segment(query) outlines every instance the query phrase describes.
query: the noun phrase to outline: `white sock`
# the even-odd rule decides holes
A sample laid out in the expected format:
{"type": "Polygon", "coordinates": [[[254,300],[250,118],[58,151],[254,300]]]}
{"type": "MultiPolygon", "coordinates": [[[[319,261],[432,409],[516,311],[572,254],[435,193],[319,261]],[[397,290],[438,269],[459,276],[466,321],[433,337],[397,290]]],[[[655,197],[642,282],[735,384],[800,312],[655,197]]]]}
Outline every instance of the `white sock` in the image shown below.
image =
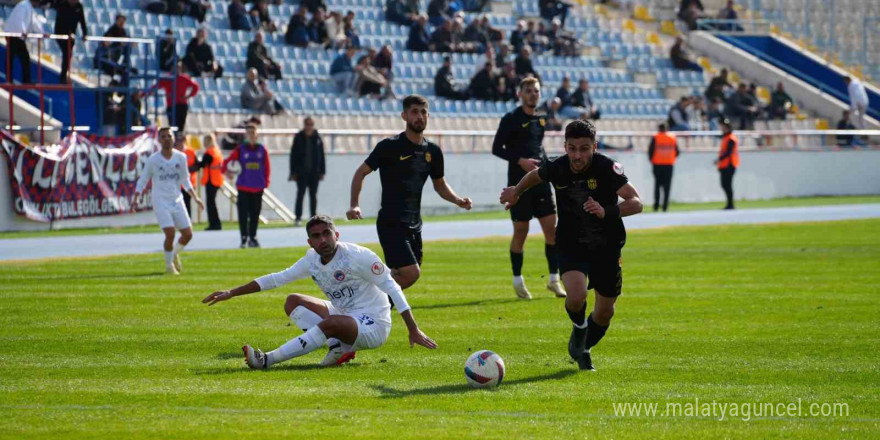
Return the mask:
{"type": "Polygon", "coordinates": [[[513,279],[513,284],[516,285],[524,285],[524,279],[521,275],[519,276],[514,276],[513,279]]]}
{"type": "Polygon", "coordinates": [[[307,354],[324,345],[327,340],[326,336],[318,326],[314,326],[300,336],[289,341],[284,344],[277,349],[267,353],[267,367],[280,362],[307,354]]]}
{"type": "Polygon", "coordinates": [[[552,284],[553,283],[559,282],[559,274],[557,273],[553,273],[549,274],[549,280],[552,284]]]}
{"type": "MultiPolygon", "coordinates": [[[[298,306],[290,313],[290,318],[293,324],[305,332],[311,328],[316,326],[323,320],[318,314],[303,306],[298,306]]],[[[335,338],[329,338],[327,341],[327,346],[332,346],[339,342],[339,340],[335,338]]]]}
{"type": "Polygon", "coordinates": [[[184,248],[186,245],[176,242],[174,245],[173,250],[173,254],[176,255],[180,253],[184,248]]]}
{"type": "Polygon", "coordinates": [[[165,261],[166,265],[166,267],[172,267],[173,265],[172,260],[173,262],[173,251],[165,251],[164,254],[165,261]]]}

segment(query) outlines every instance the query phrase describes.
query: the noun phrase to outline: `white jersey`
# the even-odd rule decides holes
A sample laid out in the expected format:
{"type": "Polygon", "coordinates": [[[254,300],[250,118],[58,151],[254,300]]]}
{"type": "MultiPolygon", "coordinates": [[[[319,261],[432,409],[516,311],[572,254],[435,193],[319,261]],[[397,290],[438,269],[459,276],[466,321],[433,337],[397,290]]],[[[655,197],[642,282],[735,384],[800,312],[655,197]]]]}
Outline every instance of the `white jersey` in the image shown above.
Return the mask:
{"type": "Polygon", "coordinates": [[[324,293],[333,306],[344,314],[350,315],[358,312],[373,313],[380,322],[391,325],[389,295],[400,314],[410,308],[401,289],[391,276],[390,271],[373,251],[352,243],[338,242],[336,254],[329,263],[323,265],[320,255],[313,249],[309,249],[306,255],[286,270],[255,279],[262,290],[269,290],[306,277],[310,276],[324,293]]]}
{"type": "Polygon", "coordinates": [[[163,210],[173,210],[177,204],[182,203],[181,185],[188,190],[193,189],[190,181],[186,155],[179,151],[173,149],[171,159],[165,159],[160,151],[153,154],[148,158],[136,185],[136,192],[143,192],[148,180],[152,179],[152,203],[154,209],[163,210]]]}

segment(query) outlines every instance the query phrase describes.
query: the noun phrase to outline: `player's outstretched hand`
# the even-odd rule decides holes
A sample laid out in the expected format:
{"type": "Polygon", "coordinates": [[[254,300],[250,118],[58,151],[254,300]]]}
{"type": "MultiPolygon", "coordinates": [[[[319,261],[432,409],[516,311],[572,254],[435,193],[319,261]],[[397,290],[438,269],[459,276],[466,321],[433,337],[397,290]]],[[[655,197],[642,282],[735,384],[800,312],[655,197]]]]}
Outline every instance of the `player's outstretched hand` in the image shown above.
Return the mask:
{"type": "Polygon", "coordinates": [[[466,198],[461,198],[458,203],[455,204],[458,206],[466,210],[470,210],[472,207],[472,201],[470,198],[464,197],[466,198]]]}
{"type": "Polygon", "coordinates": [[[347,219],[350,220],[363,219],[362,214],[360,208],[356,206],[350,209],[346,214],[347,219]]]}
{"type": "Polygon", "coordinates": [[[419,329],[415,329],[409,333],[409,340],[411,348],[416,344],[420,345],[429,349],[436,349],[437,347],[436,342],[426,335],[419,329]]]}
{"type": "Polygon", "coordinates": [[[210,306],[216,303],[227,300],[233,297],[230,291],[226,290],[222,291],[216,291],[204,298],[202,302],[207,304],[210,306]]]}
{"type": "Polygon", "coordinates": [[[603,207],[591,197],[589,197],[587,202],[583,206],[586,211],[592,214],[601,219],[605,218],[605,211],[603,207]]]}
{"type": "Polygon", "coordinates": [[[500,203],[505,205],[505,210],[508,210],[515,205],[518,201],[519,197],[516,192],[516,187],[512,186],[503,189],[500,198],[500,203]]]}

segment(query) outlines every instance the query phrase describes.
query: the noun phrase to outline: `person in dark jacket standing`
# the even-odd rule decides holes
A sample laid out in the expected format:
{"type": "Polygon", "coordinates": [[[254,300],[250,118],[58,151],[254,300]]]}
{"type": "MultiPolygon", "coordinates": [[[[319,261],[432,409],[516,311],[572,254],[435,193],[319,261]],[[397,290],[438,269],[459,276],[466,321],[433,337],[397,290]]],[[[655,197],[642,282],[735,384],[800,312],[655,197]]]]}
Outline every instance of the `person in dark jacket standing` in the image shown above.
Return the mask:
{"type": "MultiPolygon", "coordinates": [[[[85,37],[89,34],[85,19],[83,7],[79,0],[57,0],[53,7],[56,9],[56,19],[54,29],[55,34],[74,36],[76,32],[77,28],[81,26],[82,36],[85,37]]],[[[64,84],[69,82],[69,74],[70,60],[75,42],[73,38],[69,40],[56,40],[62,55],[62,63],[59,82],[64,84]]]]}
{"type": "Polygon", "coordinates": [[[297,195],[295,207],[296,220],[295,225],[299,226],[301,222],[305,192],[308,189],[310,204],[310,216],[315,216],[317,211],[317,192],[319,182],[324,179],[326,172],[325,157],[323,141],[315,128],[313,119],[307,116],[304,121],[304,127],[294,138],[290,155],[290,174],[289,181],[297,181],[297,195]]]}

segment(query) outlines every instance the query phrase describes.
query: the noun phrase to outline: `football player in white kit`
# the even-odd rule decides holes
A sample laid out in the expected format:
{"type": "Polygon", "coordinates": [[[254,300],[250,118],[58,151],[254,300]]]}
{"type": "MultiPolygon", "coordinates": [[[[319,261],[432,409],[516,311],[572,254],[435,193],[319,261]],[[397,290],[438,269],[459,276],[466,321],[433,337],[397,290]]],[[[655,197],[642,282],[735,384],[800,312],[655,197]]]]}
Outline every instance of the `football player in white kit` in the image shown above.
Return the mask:
{"type": "Polygon", "coordinates": [[[195,192],[190,181],[185,153],[173,149],[174,139],[169,127],[164,127],[159,130],[158,135],[161,151],[153,154],[148,158],[136,185],[134,197],[136,204],[148,181],[152,181],[152,205],[159,224],[165,235],[164,244],[166,273],[176,275],[182,270],[179,254],[192,238],[192,227],[190,218],[186,210],[180,189],[181,185],[196,202],[201,210],[205,206],[195,192]],[[180,230],[181,234],[179,241],[174,245],[175,228],[180,230]]]}
{"type": "Polygon", "coordinates": [[[238,296],[276,288],[299,279],[311,277],[329,299],[323,300],[300,294],[288,295],[284,308],[293,323],[305,333],[285,343],[275,350],[265,353],[248,345],[243,346],[245,361],[250,368],[263,369],[280,362],[307,354],[327,344],[331,349],[320,365],[328,366],[337,365],[353,360],[356,350],[377,348],[385,343],[391,329],[390,296],[408,328],[410,346],[417,344],[433,350],[437,344],[422,332],[416,323],[402,290],[392,277],[389,270],[373,251],[355,244],[338,241],[339,235],[331,218],[320,214],[310,219],[306,226],[310,250],[291,267],[283,271],[263,276],[249,283],[230,290],[216,291],[201,301],[210,305],[238,296]]]}

